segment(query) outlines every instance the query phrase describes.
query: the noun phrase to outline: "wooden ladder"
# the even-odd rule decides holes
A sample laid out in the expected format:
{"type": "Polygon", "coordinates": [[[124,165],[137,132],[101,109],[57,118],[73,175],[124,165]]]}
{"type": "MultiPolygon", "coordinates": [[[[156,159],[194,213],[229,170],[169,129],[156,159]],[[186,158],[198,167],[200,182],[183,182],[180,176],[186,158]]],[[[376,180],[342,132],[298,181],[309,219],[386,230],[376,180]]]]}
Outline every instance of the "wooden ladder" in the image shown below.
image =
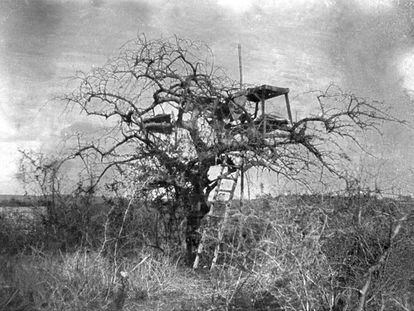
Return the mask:
{"type": "Polygon", "coordinates": [[[204,229],[202,235],[197,251],[197,254],[193,266],[194,270],[198,267],[200,258],[207,238],[207,230],[209,226],[209,221],[212,216],[214,216],[215,210],[215,204],[224,203],[224,215],[222,219],[220,228],[218,232],[218,240],[214,251],[214,255],[210,269],[214,269],[217,261],[220,249],[220,246],[222,242],[229,215],[229,211],[237,184],[238,179],[241,173],[241,166],[235,165],[229,166],[222,163],[219,175],[217,179],[217,184],[213,198],[213,202],[207,215],[208,224],[204,229]]]}

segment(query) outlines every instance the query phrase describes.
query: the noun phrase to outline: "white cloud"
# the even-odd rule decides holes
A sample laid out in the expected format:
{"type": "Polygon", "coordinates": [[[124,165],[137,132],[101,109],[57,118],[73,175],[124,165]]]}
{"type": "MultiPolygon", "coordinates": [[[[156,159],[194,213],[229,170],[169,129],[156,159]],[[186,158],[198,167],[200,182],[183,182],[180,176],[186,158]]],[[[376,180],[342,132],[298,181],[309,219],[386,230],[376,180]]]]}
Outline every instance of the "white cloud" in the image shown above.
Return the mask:
{"type": "Polygon", "coordinates": [[[0,141],[3,140],[7,140],[9,137],[14,136],[16,135],[16,131],[11,124],[8,119],[4,116],[3,111],[3,109],[1,109],[0,112],[0,141]]]}
{"type": "MultiPolygon", "coordinates": [[[[306,7],[316,4],[327,6],[335,5],[335,1],[329,0],[276,0],[263,0],[259,1],[253,0],[217,0],[218,5],[231,10],[235,13],[241,14],[247,12],[254,5],[264,7],[274,8],[276,7],[282,9],[294,8],[298,9],[306,7]]],[[[369,12],[374,12],[376,13],[393,8],[395,4],[395,0],[355,0],[355,3],[363,10],[369,12]]],[[[349,0],[343,0],[345,2],[349,0]]]]}
{"type": "Polygon", "coordinates": [[[8,138],[13,136],[17,134],[16,130],[12,123],[9,119],[8,115],[9,115],[12,108],[7,106],[7,104],[6,104],[8,100],[7,96],[0,90],[0,141],[7,140],[8,138]]]}
{"type": "Polygon", "coordinates": [[[413,97],[414,95],[414,50],[412,50],[412,51],[403,55],[399,63],[399,71],[403,79],[403,86],[413,97]]]}
{"type": "Polygon", "coordinates": [[[243,13],[249,10],[250,9],[254,2],[253,0],[217,0],[218,5],[232,10],[233,12],[238,13],[243,13]]]}
{"type": "MultiPolygon", "coordinates": [[[[16,132],[8,118],[9,112],[14,108],[9,106],[13,104],[10,99],[10,91],[11,87],[10,87],[8,79],[3,77],[3,79],[0,79],[0,141],[5,139],[10,136],[15,134],[16,132]]],[[[0,71],[1,73],[4,69],[0,62],[0,71]]],[[[0,58],[1,60],[1,53],[0,58]]]]}
{"type": "Polygon", "coordinates": [[[361,8],[365,11],[369,12],[373,12],[377,13],[383,11],[389,10],[394,8],[395,2],[394,0],[358,0],[357,2],[360,7],[361,8]]]}
{"type": "Polygon", "coordinates": [[[307,7],[315,5],[331,6],[334,2],[331,0],[276,0],[259,0],[261,1],[253,0],[217,0],[217,4],[222,7],[230,10],[234,13],[241,14],[246,12],[254,6],[259,7],[266,9],[266,8],[274,10],[274,9],[278,9],[282,10],[287,9],[304,9],[307,7]]]}
{"type": "Polygon", "coordinates": [[[0,142],[0,194],[17,194],[23,191],[15,177],[18,172],[18,163],[20,156],[19,149],[39,149],[40,143],[36,142],[0,142]]]}

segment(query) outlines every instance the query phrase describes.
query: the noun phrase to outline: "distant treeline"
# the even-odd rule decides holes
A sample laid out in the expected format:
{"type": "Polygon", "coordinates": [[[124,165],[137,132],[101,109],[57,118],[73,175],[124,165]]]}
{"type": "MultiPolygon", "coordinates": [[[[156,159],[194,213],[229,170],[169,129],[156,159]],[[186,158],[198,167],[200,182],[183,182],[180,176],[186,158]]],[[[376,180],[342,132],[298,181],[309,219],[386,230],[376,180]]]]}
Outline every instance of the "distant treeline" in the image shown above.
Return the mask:
{"type": "MultiPolygon", "coordinates": [[[[51,204],[53,200],[51,196],[46,196],[24,195],[0,195],[0,207],[4,207],[7,206],[11,207],[28,206],[47,206],[51,204]]],[[[60,195],[55,198],[55,202],[59,204],[59,201],[65,201],[74,198],[70,195],[60,195]]],[[[102,203],[106,201],[103,197],[96,196],[96,197],[91,198],[91,201],[96,204],[102,203]]],[[[79,197],[76,198],[80,199],[79,197]]]]}
{"type": "MultiPolygon", "coordinates": [[[[369,194],[357,194],[342,194],[341,195],[335,194],[293,194],[273,196],[269,195],[264,195],[257,198],[248,200],[244,199],[243,201],[253,203],[262,201],[263,198],[272,199],[276,199],[303,200],[309,203],[314,203],[319,202],[322,200],[329,200],[333,201],[351,197],[357,197],[371,199],[375,197],[383,202],[403,201],[408,202],[414,202],[414,198],[410,196],[403,196],[399,195],[395,196],[387,196],[383,197],[369,194]]],[[[51,196],[18,195],[0,195],[0,207],[9,206],[13,207],[22,206],[49,206],[53,200],[51,196]]],[[[129,201],[127,198],[118,198],[99,196],[88,197],[68,195],[60,195],[55,198],[55,202],[59,205],[59,202],[78,201],[87,200],[93,204],[110,204],[127,205],[129,201]]],[[[233,202],[239,202],[239,199],[234,199],[233,202]]],[[[138,200],[133,200],[136,205],[138,200]]]]}
{"type": "Polygon", "coordinates": [[[0,206],[2,207],[7,206],[14,207],[23,206],[42,205],[46,205],[46,201],[44,197],[37,196],[17,195],[0,195],[0,206]]]}

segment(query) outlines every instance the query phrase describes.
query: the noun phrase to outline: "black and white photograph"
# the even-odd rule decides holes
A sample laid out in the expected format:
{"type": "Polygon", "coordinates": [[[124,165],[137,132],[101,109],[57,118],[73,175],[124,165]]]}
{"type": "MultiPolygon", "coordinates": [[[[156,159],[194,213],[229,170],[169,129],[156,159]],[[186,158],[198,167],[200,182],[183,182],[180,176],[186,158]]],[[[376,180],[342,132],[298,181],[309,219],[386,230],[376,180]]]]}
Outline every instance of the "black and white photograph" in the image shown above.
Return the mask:
{"type": "Polygon", "coordinates": [[[0,311],[198,311],[414,311],[414,0],[0,0],[0,311]]]}

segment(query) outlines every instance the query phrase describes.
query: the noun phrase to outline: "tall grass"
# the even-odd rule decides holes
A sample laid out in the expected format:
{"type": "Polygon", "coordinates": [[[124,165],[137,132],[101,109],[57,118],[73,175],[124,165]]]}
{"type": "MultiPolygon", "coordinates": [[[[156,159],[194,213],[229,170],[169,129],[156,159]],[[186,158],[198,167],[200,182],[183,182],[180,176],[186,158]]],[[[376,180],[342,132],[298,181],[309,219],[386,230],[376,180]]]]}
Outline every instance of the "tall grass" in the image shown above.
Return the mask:
{"type": "MultiPolygon", "coordinates": [[[[408,284],[414,283],[414,265],[409,263],[414,257],[414,206],[412,201],[405,202],[368,196],[293,196],[274,198],[266,197],[256,201],[246,202],[242,208],[235,206],[230,212],[231,216],[226,228],[218,262],[216,283],[222,290],[221,296],[228,308],[235,308],[238,304],[240,310],[264,304],[271,305],[276,309],[282,306],[284,310],[355,310],[364,302],[365,310],[412,310],[414,299],[414,287],[408,284]],[[404,228],[391,240],[394,231],[400,225],[404,228]],[[366,299],[362,300],[361,294],[368,283],[366,299]]],[[[212,254],[211,249],[217,242],[212,231],[206,246],[205,262],[211,261],[212,254]]]]}
{"type": "Polygon", "coordinates": [[[209,299],[208,284],[201,280],[197,280],[191,272],[180,267],[168,258],[142,253],[141,258],[125,259],[116,266],[100,254],[86,251],[78,251],[71,253],[47,254],[33,250],[32,254],[28,255],[21,254],[12,256],[2,256],[0,264],[0,310],[128,310],[151,310],[155,309],[168,310],[169,306],[174,306],[178,310],[197,308],[204,301],[209,299]],[[120,294],[125,301],[121,309],[113,309],[114,303],[120,294]],[[120,292],[122,273],[126,275],[126,287],[120,292]]]}
{"type": "MultiPolygon", "coordinates": [[[[164,220],[154,216],[155,211],[136,210],[128,220],[120,241],[115,245],[118,235],[116,217],[90,216],[103,222],[89,227],[96,228],[94,239],[105,244],[92,243],[62,250],[63,241],[54,247],[47,239],[53,231],[47,231],[40,228],[22,232],[6,222],[0,228],[0,234],[6,242],[0,255],[0,310],[222,310],[286,310],[345,311],[356,310],[361,300],[361,292],[370,276],[369,285],[364,303],[366,311],[389,310],[413,311],[414,297],[414,210],[412,201],[405,202],[366,196],[290,196],[274,198],[268,197],[244,203],[243,208],[234,203],[224,235],[215,269],[209,270],[217,240],[217,223],[210,229],[202,257],[200,270],[194,271],[182,265],[177,240],[168,240],[164,226],[155,222],[164,220]],[[402,215],[408,215],[396,237],[391,241],[390,236],[402,215]],[[120,248],[114,257],[114,245],[120,248]],[[162,246],[162,251],[153,245],[162,246]],[[140,238],[147,239],[144,244],[140,238]],[[379,263],[378,269],[372,270],[379,263]]],[[[69,236],[70,232],[60,232],[59,237],[69,236]]],[[[117,213],[122,216],[124,211],[121,206],[117,213]]],[[[62,226],[60,230],[71,229],[71,226],[62,226]]]]}

